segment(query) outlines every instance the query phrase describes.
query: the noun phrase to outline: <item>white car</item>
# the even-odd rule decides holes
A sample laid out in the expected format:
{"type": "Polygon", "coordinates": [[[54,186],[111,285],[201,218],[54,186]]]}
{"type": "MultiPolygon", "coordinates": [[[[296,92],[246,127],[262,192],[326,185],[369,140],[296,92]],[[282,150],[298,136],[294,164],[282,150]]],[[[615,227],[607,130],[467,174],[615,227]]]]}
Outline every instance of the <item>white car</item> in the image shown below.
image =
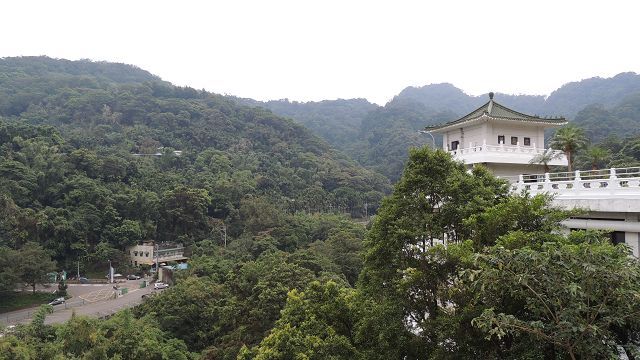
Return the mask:
{"type": "Polygon", "coordinates": [[[48,303],[50,305],[57,305],[65,303],[65,299],[64,297],[61,297],[57,298],[48,303]]]}
{"type": "Polygon", "coordinates": [[[168,284],[161,282],[156,282],[154,285],[154,290],[163,289],[168,288],[169,286],[168,284]]]}

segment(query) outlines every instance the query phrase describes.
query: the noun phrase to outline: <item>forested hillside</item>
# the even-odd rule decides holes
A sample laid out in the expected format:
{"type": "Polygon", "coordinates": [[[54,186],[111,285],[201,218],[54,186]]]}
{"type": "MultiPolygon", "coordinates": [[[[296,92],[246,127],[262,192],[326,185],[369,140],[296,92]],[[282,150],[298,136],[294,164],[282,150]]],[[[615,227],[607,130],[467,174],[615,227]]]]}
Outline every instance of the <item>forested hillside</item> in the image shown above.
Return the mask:
{"type": "MultiPolygon", "coordinates": [[[[441,359],[613,359],[622,349],[639,358],[640,300],[640,264],[623,244],[613,245],[604,233],[577,231],[564,235],[559,222],[576,213],[551,208],[551,197],[509,194],[507,184],[479,166],[470,171],[443,150],[411,149],[403,170],[401,160],[425,121],[447,121],[453,113],[433,109],[413,99],[398,98],[362,117],[352,151],[360,161],[392,177],[394,172],[403,171],[390,196],[380,199],[390,186],[385,178],[356,165],[298,124],[260,108],[241,106],[231,99],[162,82],[142,70],[124,65],[91,63],[29,58],[1,60],[0,93],[0,300],[22,283],[36,284],[45,281],[46,272],[80,266],[81,273],[103,276],[108,261],[128,273],[124,247],[144,239],[181,242],[187,246],[188,269],[175,272],[173,285],[132,310],[122,311],[106,320],[75,316],[65,324],[47,325],[44,319],[53,308],[45,304],[34,314],[31,323],[0,331],[0,358],[35,360],[80,359],[176,359],[245,360],[334,359],[338,360],[441,359]],[[367,219],[374,210],[376,214],[368,229],[352,217],[367,219]],[[120,67],[120,77],[106,70],[120,67]]],[[[601,144],[615,154],[610,161],[632,161],[638,152],[637,138],[620,141],[607,139],[601,144]]]]}
{"type": "MultiPolygon", "coordinates": [[[[374,213],[378,202],[390,186],[385,178],[361,167],[333,150],[323,141],[301,126],[264,110],[241,106],[220,96],[188,88],[175,87],[133,66],[38,58],[0,59],[0,213],[0,245],[18,248],[30,241],[43,245],[63,267],[79,259],[83,266],[121,257],[125,246],[144,239],[180,241],[190,246],[206,239],[220,240],[219,230],[224,223],[231,238],[249,237],[264,231],[272,231],[294,214],[331,213],[360,217],[374,213]]],[[[299,239],[289,238],[284,243],[268,242],[263,246],[295,247],[299,239]]]]}
{"type": "Polygon", "coordinates": [[[607,107],[601,104],[597,104],[589,105],[578,113],[573,122],[578,126],[584,128],[587,135],[593,142],[598,142],[607,137],[613,135],[620,137],[624,137],[640,133],[640,91],[622,97],[619,102],[612,106],[607,107]]]}
{"type": "MultiPolygon", "coordinates": [[[[575,117],[578,112],[588,105],[597,104],[607,107],[615,106],[628,95],[640,92],[640,75],[633,73],[622,73],[610,78],[604,78],[596,77],[575,82],[565,84],[546,97],[539,95],[513,95],[497,93],[496,100],[502,104],[525,113],[550,116],[563,116],[571,120],[575,117]]],[[[473,110],[487,101],[487,94],[476,96],[467,95],[457,88],[450,84],[434,84],[421,87],[408,87],[393,99],[403,98],[417,101],[428,107],[438,110],[450,110],[461,116],[473,110]]],[[[487,88],[487,93],[492,90],[487,88]]]]}
{"type": "Polygon", "coordinates": [[[286,99],[261,102],[250,99],[233,98],[238,102],[247,105],[264,107],[279,115],[293,119],[300,123],[324,139],[337,149],[344,150],[358,137],[363,119],[372,111],[379,107],[369,102],[365,99],[331,100],[316,102],[292,102],[286,99]]]}
{"type": "MultiPolygon", "coordinates": [[[[289,117],[303,124],[361,164],[386,176],[393,181],[398,180],[409,147],[431,143],[430,137],[416,133],[425,126],[453,120],[473,110],[487,101],[488,95],[471,96],[450,84],[444,83],[417,87],[407,87],[383,107],[372,105],[360,99],[301,103],[285,101],[259,102],[242,98],[243,103],[267,108],[277,114],[289,117]]],[[[632,73],[622,73],[610,78],[593,78],[566,84],[546,97],[539,95],[522,95],[496,94],[496,101],[506,106],[528,114],[550,116],[564,116],[586,129],[591,141],[596,142],[610,134],[624,134],[635,133],[640,126],[640,111],[638,107],[640,88],[640,75],[632,73]]]]}
{"type": "MultiPolygon", "coordinates": [[[[18,327],[0,339],[0,357],[30,359],[89,358],[93,359],[124,358],[256,360],[320,359],[359,360],[420,359],[588,359],[615,358],[623,350],[635,359],[640,355],[639,340],[640,318],[639,284],[640,264],[624,244],[614,245],[604,233],[577,231],[564,235],[558,222],[574,214],[550,207],[551,197],[507,193],[507,185],[480,166],[470,172],[447,153],[424,148],[412,150],[402,177],[391,196],[387,197],[365,238],[363,228],[337,216],[279,215],[281,222],[271,222],[270,230],[232,241],[227,248],[206,239],[195,245],[188,269],[177,274],[176,284],[132,310],[121,312],[106,321],[77,316],[64,325],[45,325],[46,306],[41,308],[31,324],[18,327]],[[446,232],[446,246],[437,242],[446,232]]],[[[247,214],[253,232],[273,215],[247,214]]]]}
{"type": "Polygon", "coordinates": [[[430,138],[417,132],[428,123],[436,123],[448,120],[456,116],[454,112],[435,110],[411,99],[398,98],[383,107],[372,104],[362,99],[356,99],[301,103],[284,100],[263,102],[247,99],[235,99],[245,104],[267,108],[279,115],[289,117],[307,127],[330,143],[334,147],[369,169],[384,175],[393,182],[398,179],[407,156],[409,148],[418,147],[431,142],[430,138]]]}

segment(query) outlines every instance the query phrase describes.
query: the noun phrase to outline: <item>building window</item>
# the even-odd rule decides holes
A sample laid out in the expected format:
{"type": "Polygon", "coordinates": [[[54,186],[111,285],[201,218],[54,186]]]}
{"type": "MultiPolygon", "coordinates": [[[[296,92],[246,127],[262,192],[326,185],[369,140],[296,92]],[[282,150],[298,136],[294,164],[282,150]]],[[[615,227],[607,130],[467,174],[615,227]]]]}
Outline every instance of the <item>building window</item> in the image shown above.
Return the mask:
{"type": "Polygon", "coordinates": [[[615,231],[610,233],[610,237],[613,244],[616,245],[621,243],[625,243],[625,232],[615,231]]]}
{"type": "Polygon", "coordinates": [[[145,257],[149,257],[149,252],[145,252],[145,257]]]}
{"type": "Polygon", "coordinates": [[[518,137],[516,137],[512,136],[511,139],[511,145],[518,145],[518,137]]]}
{"type": "Polygon", "coordinates": [[[134,256],[138,256],[138,251],[134,251],[134,256]]]}
{"type": "Polygon", "coordinates": [[[498,135],[498,144],[504,144],[505,142],[505,136],[503,135],[498,135]]]}
{"type": "Polygon", "coordinates": [[[459,141],[455,141],[451,142],[451,150],[454,151],[452,150],[457,150],[459,145],[459,141]]]}
{"type": "Polygon", "coordinates": [[[526,146],[530,146],[531,144],[531,139],[528,137],[524,137],[524,145],[526,146]]]}

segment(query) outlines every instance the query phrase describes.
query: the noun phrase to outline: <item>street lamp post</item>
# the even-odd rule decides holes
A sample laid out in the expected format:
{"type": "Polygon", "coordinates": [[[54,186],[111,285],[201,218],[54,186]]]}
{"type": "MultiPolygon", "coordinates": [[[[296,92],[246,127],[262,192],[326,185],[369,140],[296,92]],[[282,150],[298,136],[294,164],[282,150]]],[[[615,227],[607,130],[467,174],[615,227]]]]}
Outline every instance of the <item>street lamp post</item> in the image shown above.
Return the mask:
{"type": "Polygon", "coordinates": [[[431,137],[433,144],[433,148],[437,147],[436,146],[435,139],[431,133],[432,132],[430,132],[423,130],[419,130],[419,133],[423,134],[427,134],[431,137]]]}

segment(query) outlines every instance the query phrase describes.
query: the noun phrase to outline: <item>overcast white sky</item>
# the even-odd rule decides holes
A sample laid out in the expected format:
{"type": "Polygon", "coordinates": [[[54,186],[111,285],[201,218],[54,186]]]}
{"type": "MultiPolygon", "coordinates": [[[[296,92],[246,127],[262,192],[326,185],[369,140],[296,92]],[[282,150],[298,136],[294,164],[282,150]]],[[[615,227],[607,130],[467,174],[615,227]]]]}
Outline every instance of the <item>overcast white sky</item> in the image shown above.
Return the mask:
{"type": "Polygon", "coordinates": [[[300,101],[362,97],[383,105],[405,87],[448,82],[473,95],[494,91],[508,93],[547,94],[567,82],[595,76],[609,77],[624,71],[640,72],[640,1],[587,1],[557,0],[464,1],[454,0],[422,1],[304,1],[183,1],[51,1],[11,0],[0,3],[0,57],[27,55],[46,55],[59,58],[103,60],[134,64],[178,85],[263,100],[286,98],[300,101]]]}

